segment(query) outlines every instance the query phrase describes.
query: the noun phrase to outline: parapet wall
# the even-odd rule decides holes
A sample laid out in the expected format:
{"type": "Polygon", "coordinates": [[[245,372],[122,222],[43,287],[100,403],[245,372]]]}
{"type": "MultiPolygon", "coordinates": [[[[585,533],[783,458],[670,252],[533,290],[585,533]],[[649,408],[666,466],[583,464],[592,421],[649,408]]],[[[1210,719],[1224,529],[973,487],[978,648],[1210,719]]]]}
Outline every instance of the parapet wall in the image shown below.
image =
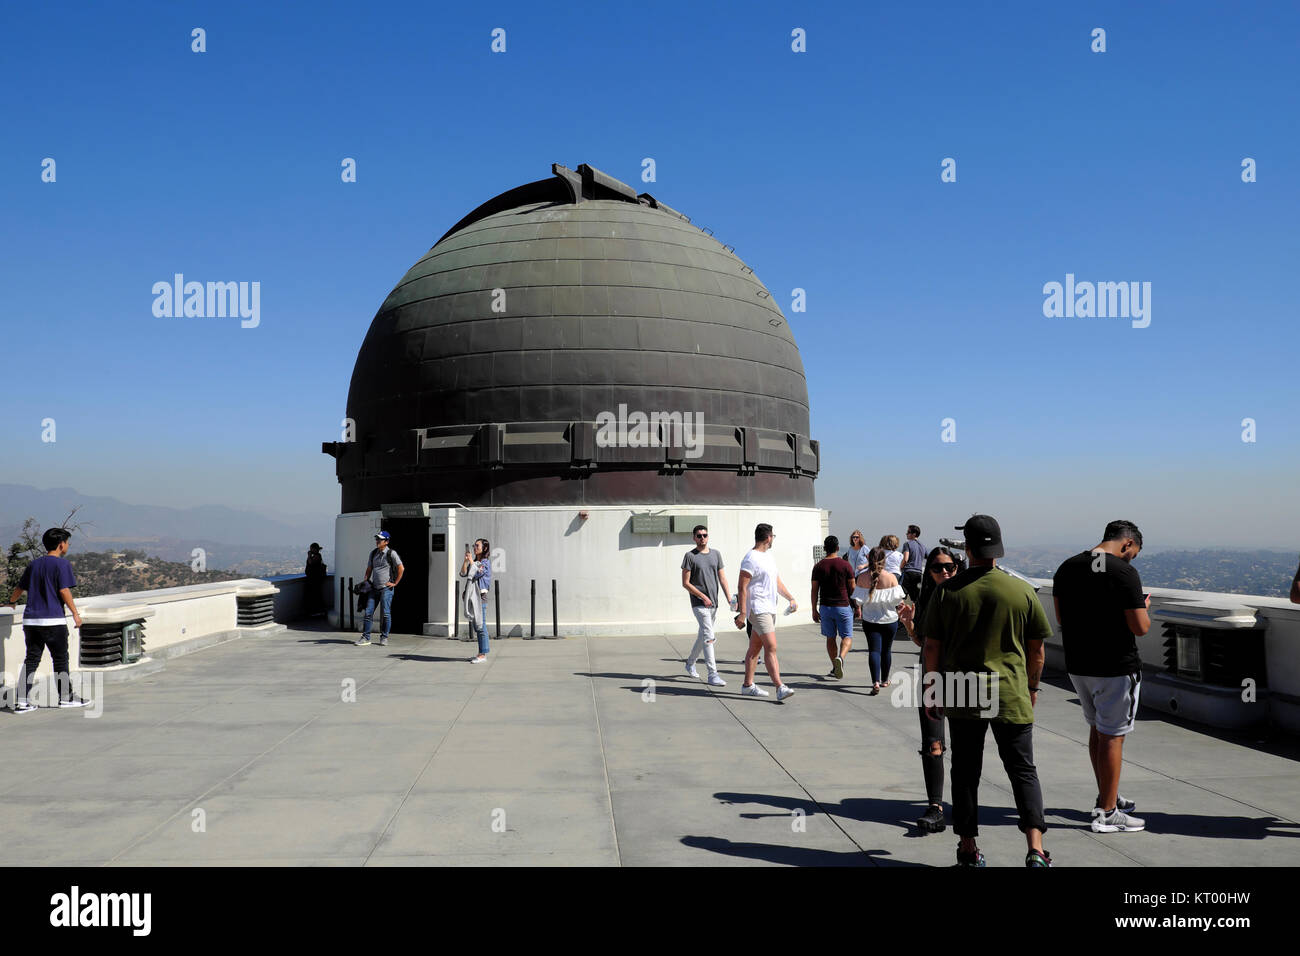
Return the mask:
{"type": "MultiPolygon", "coordinates": [[[[1151,587],[1151,629],[1136,641],[1144,670],[1140,704],[1159,711],[1225,729],[1239,729],[1269,724],[1300,735],[1300,607],[1283,598],[1151,587]],[[1263,679],[1243,680],[1242,673],[1256,673],[1260,666],[1253,660],[1228,669],[1234,672],[1231,678],[1189,677],[1169,625],[1181,625],[1185,634],[1213,634],[1215,657],[1232,657],[1236,643],[1262,642],[1263,679]]],[[[1047,642],[1047,666],[1065,671],[1064,649],[1054,608],[1052,581],[1036,578],[1039,598],[1053,627],[1053,638],[1047,642]]]]}
{"type": "MultiPolygon", "coordinates": [[[[84,624],[112,625],[140,621],[144,623],[145,654],[138,662],[104,667],[81,666],[81,636],[70,615],[65,619],[68,627],[71,669],[74,673],[83,671],[122,672],[167,656],[185,645],[211,643],[214,638],[234,637],[276,627],[274,622],[253,627],[241,622],[240,599],[270,599],[275,605],[274,621],[290,620],[298,614],[292,598],[302,599],[302,577],[287,577],[282,587],[258,578],[76,599],[84,624]]],[[[7,687],[15,686],[26,655],[25,633],[22,623],[24,604],[14,609],[0,607],[0,683],[7,687]]],[[[52,673],[52,664],[47,651],[35,676],[40,678],[52,673]]]]}

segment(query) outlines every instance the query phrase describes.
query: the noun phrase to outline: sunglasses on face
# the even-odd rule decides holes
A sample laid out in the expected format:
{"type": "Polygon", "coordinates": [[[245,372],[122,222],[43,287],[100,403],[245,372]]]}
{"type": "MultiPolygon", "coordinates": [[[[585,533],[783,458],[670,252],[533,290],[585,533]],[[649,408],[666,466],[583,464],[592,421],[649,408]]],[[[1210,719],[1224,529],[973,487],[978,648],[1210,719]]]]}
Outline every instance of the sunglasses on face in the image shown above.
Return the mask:
{"type": "Polygon", "coordinates": [[[931,573],[951,574],[955,573],[955,563],[951,562],[935,562],[931,567],[931,573]]]}
{"type": "Polygon", "coordinates": [[[703,539],[709,536],[705,533],[697,533],[693,536],[697,539],[703,539]]]}

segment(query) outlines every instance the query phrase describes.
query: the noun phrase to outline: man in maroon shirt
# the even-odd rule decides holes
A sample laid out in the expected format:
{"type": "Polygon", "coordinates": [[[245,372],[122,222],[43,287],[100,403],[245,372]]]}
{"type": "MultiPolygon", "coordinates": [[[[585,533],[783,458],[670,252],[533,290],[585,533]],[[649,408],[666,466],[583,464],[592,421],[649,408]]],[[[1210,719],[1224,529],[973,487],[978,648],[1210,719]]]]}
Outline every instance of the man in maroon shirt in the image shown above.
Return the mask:
{"type": "Polygon", "coordinates": [[[826,638],[826,648],[832,664],[831,677],[838,679],[843,678],[843,663],[851,648],[853,628],[853,614],[850,597],[853,588],[854,570],[847,560],[838,556],[838,538],[832,534],[824,540],[825,557],[815,565],[812,572],[811,601],[813,623],[820,623],[822,635],[826,638]]]}

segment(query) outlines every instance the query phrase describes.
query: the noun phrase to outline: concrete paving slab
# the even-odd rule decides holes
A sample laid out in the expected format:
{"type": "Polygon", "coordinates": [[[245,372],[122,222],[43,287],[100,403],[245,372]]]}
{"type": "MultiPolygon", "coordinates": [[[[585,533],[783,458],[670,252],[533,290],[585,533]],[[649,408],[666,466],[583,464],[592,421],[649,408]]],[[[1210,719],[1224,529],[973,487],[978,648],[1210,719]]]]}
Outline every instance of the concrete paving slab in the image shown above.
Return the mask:
{"type": "Polygon", "coordinates": [[[133,841],[149,832],[161,821],[184,809],[185,800],[142,795],[132,800],[73,797],[61,797],[57,803],[57,826],[52,825],[51,804],[34,801],[28,796],[11,794],[0,799],[0,819],[3,823],[6,862],[15,865],[96,865],[106,861],[133,841]]]}
{"type": "Polygon", "coordinates": [[[725,865],[729,860],[782,865],[864,865],[869,862],[863,852],[823,815],[797,816],[792,810],[807,806],[807,797],[789,780],[783,788],[773,788],[777,798],[789,801],[787,806],[756,805],[745,791],[725,795],[725,799],[706,791],[629,789],[612,791],[615,820],[619,829],[623,865],[725,865]]]}
{"type": "Polygon", "coordinates": [[[129,755],[110,752],[73,761],[64,761],[61,769],[24,788],[31,797],[57,805],[68,799],[137,800],[146,795],[159,800],[184,801],[205,792],[249,764],[252,757],[244,754],[224,755],[208,753],[183,756],[172,755],[160,760],[156,755],[129,755]]]}
{"type": "Polygon", "coordinates": [[[439,750],[415,787],[415,792],[461,790],[526,791],[535,792],[572,790],[578,788],[599,792],[605,790],[605,769],[599,748],[589,743],[558,739],[544,750],[523,754],[512,752],[506,753],[448,746],[439,750]]]}
{"type": "Polygon", "coordinates": [[[401,795],[394,793],[346,794],[311,797],[279,797],[260,794],[214,793],[201,798],[120,853],[115,859],[143,865],[179,861],[215,863],[236,858],[260,859],[269,863],[279,858],[358,857],[369,852],[400,805],[401,795]],[[206,831],[194,832],[192,810],[202,809],[206,816],[206,831]]]}
{"type": "Polygon", "coordinates": [[[610,821],[608,794],[602,790],[535,791],[529,790],[445,790],[427,789],[409,796],[371,858],[465,854],[490,856],[494,865],[512,865],[512,856],[534,857],[540,854],[599,853],[615,856],[614,830],[610,821]]]}
{"type": "Polygon", "coordinates": [[[276,745],[274,753],[283,757],[317,754],[334,754],[359,758],[369,754],[397,755],[408,754],[424,754],[427,758],[445,737],[453,723],[452,719],[418,723],[392,719],[387,721],[352,724],[341,722],[313,721],[276,745]]]}
{"type": "MultiPolygon", "coordinates": [[[[845,681],[827,681],[823,644],[811,625],[785,626],[780,631],[782,667],[797,696],[785,704],[739,697],[743,637],[721,640],[720,669],[730,685],[717,691],[681,673],[690,638],[635,637],[496,643],[489,666],[469,665],[470,644],[398,635],[387,648],[357,648],[349,635],[297,630],[222,643],[169,661],[164,671],[106,689],[104,716],[88,721],[76,710],[0,719],[0,741],[12,769],[0,782],[0,842],[35,863],[343,865],[952,865],[954,834],[920,835],[911,824],[923,807],[918,722],[910,703],[869,694],[865,651],[851,654],[845,681]],[[72,839],[48,845],[50,808],[70,827],[72,839]],[[189,811],[200,805],[208,813],[206,834],[193,833],[189,811]],[[356,701],[342,701],[343,680],[356,681],[356,701]],[[504,833],[490,826],[497,807],[507,811],[504,833]],[[654,680],[654,703],[643,701],[645,678],[654,680]]],[[[1215,733],[1147,714],[1127,743],[1123,784],[1149,822],[1147,834],[1096,835],[1088,828],[1092,783],[1078,698],[1055,677],[1040,696],[1034,739],[1048,815],[1047,845],[1061,865],[1300,865],[1300,745],[1215,733]]],[[[1008,786],[991,744],[986,751],[980,842],[992,865],[1021,866],[1025,855],[1008,786]]],[[[896,644],[895,676],[917,656],[896,644]]]]}

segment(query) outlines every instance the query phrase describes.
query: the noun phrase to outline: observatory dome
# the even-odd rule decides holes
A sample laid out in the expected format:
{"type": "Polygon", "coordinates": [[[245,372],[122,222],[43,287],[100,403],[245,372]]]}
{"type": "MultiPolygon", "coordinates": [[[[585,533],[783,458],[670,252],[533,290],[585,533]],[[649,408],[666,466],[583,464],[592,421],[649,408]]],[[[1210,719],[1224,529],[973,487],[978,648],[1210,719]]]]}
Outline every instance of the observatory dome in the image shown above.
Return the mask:
{"type": "Polygon", "coordinates": [[[670,207],[584,164],[574,171],[556,164],[551,177],[509,190],[481,205],[453,226],[404,276],[380,307],[359,350],[346,405],[355,440],[325,443],[323,450],[335,457],[344,513],[378,509],[387,502],[419,501],[479,507],[571,504],[758,504],[811,506],[820,450],[809,436],[809,404],[803,366],[791,330],[768,290],[734,252],[670,207]],[[637,424],[637,415],[662,414],[644,445],[633,428],[613,445],[603,428],[613,418],[637,424]],[[672,431],[673,413],[698,428],[672,431]]]}

